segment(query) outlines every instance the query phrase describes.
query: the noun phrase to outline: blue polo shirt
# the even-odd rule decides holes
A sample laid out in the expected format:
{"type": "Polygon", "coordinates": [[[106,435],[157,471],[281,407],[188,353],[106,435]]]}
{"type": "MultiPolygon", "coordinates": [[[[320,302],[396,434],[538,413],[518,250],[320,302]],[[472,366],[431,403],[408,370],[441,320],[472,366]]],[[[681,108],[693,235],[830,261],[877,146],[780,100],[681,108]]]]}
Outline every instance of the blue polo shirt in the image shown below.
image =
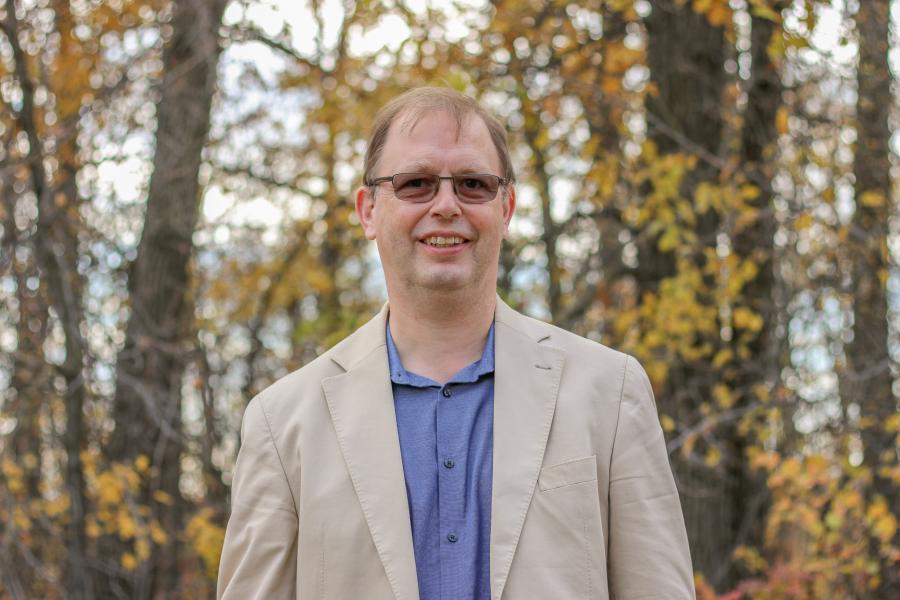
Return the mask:
{"type": "Polygon", "coordinates": [[[444,385],[404,369],[388,326],[386,336],[395,410],[409,507],[420,600],[490,600],[489,566],[493,439],[494,327],[492,323],[481,358],[458,372],[444,385]]]}

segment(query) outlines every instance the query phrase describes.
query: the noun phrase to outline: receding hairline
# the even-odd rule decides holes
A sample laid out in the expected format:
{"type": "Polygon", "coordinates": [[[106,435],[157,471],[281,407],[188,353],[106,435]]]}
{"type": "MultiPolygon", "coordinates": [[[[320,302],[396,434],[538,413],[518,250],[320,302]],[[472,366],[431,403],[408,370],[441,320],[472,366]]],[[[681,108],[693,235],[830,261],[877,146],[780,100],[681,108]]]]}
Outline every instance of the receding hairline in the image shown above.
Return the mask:
{"type": "Polygon", "coordinates": [[[464,113],[440,106],[434,106],[432,107],[408,107],[401,110],[397,114],[388,127],[386,134],[389,136],[391,131],[397,126],[399,126],[399,131],[411,134],[415,128],[424,117],[440,113],[450,114],[454,118],[456,129],[456,142],[460,138],[463,129],[473,118],[478,117],[487,129],[487,124],[479,115],[472,111],[464,113]]]}
{"type": "Polygon", "coordinates": [[[388,135],[399,124],[402,130],[412,131],[422,118],[430,114],[443,112],[451,115],[457,123],[456,140],[473,117],[478,117],[486,128],[495,150],[503,178],[515,181],[515,175],[510,158],[506,130],[499,120],[472,98],[450,88],[438,87],[422,87],[413,89],[396,97],[383,106],[376,115],[365,158],[364,173],[364,182],[370,181],[381,158],[388,135]]]}
{"type": "MultiPolygon", "coordinates": [[[[386,146],[392,132],[412,134],[420,122],[427,117],[437,114],[446,114],[452,116],[455,123],[455,134],[454,141],[458,143],[466,128],[478,123],[482,124],[485,132],[490,139],[490,127],[479,114],[475,112],[458,113],[441,107],[411,107],[398,113],[389,125],[385,135],[385,143],[381,150],[386,146]]],[[[497,166],[503,168],[503,161],[498,152],[495,148],[497,166]]],[[[383,156],[383,151],[378,158],[379,164],[383,156]]]]}

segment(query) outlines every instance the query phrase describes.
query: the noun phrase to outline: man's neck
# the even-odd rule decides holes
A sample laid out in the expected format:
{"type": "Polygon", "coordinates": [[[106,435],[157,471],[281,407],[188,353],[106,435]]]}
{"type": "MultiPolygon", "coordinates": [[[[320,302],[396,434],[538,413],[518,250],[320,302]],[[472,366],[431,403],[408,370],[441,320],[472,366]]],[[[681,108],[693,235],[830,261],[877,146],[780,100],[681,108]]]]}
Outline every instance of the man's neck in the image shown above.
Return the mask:
{"type": "Polygon", "coordinates": [[[469,298],[467,302],[461,298],[446,297],[439,301],[404,302],[401,298],[391,297],[389,302],[391,334],[403,365],[406,370],[429,378],[443,384],[462,368],[481,358],[496,306],[496,298],[493,294],[488,298],[469,298]]]}

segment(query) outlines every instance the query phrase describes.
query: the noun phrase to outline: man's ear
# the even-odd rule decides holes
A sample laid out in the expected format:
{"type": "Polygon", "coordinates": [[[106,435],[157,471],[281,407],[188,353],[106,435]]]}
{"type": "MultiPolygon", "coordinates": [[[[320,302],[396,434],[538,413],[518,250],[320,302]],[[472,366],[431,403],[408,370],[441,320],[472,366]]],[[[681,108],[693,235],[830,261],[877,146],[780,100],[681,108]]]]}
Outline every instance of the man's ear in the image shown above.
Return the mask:
{"type": "Polygon", "coordinates": [[[516,189],[514,184],[511,183],[506,186],[505,192],[503,195],[503,203],[504,233],[504,238],[508,237],[509,231],[509,226],[515,209],[516,201],[516,189]]]}
{"type": "Polygon", "coordinates": [[[355,205],[356,213],[365,235],[368,240],[375,240],[376,234],[374,219],[375,202],[374,193],[374,188],[363,185],[358,188],[356,192],[356,201],[355,205]]]}

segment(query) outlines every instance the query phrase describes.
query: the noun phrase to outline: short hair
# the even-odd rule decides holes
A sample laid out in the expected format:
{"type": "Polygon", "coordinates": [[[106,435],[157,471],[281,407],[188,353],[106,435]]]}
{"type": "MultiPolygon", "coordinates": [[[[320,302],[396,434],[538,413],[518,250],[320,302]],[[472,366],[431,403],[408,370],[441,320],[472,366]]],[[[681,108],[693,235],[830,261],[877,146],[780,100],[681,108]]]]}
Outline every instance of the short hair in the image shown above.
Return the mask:
{"type": "Polygon", "coordinates": [[[455,117],[458,128],[462,128],[466,118],[473,115],[479,117],[486,125],[499,158],[503,177],[511,182],[515,182],[515,173],[510,158],[506,129],[500,122],[474,99],[450,88],[425,86],[410,90],[392,99],[377,112],[365,155],[363,180],[366,185],[374,178],[374,171],[381,157],[390,127],[399,115],[409,115],[414,125],[423,115],[433,112],[446,111],[455,117]]]}

